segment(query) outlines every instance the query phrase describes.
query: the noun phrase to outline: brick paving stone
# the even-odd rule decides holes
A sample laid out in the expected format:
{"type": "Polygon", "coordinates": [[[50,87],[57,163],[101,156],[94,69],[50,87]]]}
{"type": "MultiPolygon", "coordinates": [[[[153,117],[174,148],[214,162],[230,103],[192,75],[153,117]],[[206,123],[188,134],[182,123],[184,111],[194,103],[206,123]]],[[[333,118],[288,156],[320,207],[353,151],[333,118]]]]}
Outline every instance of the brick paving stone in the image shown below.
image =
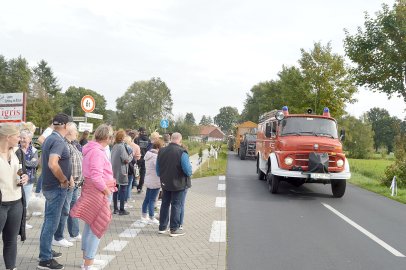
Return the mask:
{"type": "MultiPolygon", "coordinates": [[[[135,201],[134,208],[128,209],[131,215],[125,216],[113,215],[113,220],[109,229],[100,242],[98,255],[110,255],[114,257],[104,269],[118,270],[133,269],[163,269],[168,270],[189,269],[226,269],[226,243],[209,243],[212,222],[216,220],[226,220],[225,208],[215,208],[216,197],[225,196],[225,191],[217,191],[218,176],[192,180],[192,188],[188,191],[186,199],[185,220],[184,226],[186,235],[179,237],[172,237],[158,234],[158,225],[147,225],[143,227],[138,227],[139,223],[135,222],[140,219],[141,205],[146,193],[138,194],[133,192],[132,197],[135,201]],[[119,241],[129,241],[122,251],[103,251],[105,247],[114,240],[119,241]],[[141,229],[134,238],[118,236],[127,229],[141,229]],[[138,224],[135,228],[131,225],[138,224]]],[[[19,241],[18,246],[17,266],[18,270],[32,270],[36,268],[39,251],[39,238],[43,217],[33,217],[28,221],[34,228],[27,231],[27,240],[23,243],[19,241]]],[[[62,257],[57,261],[63,264],[67,270],[79,269],[82,262],[81,242],[75,242],[73,247],[67,248],[54,247],[55,250],[63,253],[62,257]]],[[[4,269],[4,262],[0,260],[0,269],[4,269]]],[[[2,249],[2,242],[0,242],[0,249],[2,249]]],[[[64,235],[67,237],[67,228],[64,235]]],[[[80,228],[83,229],[83,223],[80,228]]]]}

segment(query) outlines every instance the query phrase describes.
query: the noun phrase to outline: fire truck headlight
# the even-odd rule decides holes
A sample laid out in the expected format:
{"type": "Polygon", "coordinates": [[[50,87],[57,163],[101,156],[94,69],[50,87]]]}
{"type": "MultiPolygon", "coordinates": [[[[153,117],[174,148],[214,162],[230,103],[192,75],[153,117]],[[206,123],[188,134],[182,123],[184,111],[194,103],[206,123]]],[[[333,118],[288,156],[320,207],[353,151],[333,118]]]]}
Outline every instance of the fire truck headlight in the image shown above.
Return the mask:
{"type": "Polygon", "coordinates": [[[345,162],[341,159],[340,159],[338,160],[337,161],[337,167],[343,167],[344,163],[345,162]]]}
{"type": "Polygon", "coordinates": [[[284,160],[285,164],[289,166],[293,164],[293,158],[289,157],[286,157],[284,160]]]}

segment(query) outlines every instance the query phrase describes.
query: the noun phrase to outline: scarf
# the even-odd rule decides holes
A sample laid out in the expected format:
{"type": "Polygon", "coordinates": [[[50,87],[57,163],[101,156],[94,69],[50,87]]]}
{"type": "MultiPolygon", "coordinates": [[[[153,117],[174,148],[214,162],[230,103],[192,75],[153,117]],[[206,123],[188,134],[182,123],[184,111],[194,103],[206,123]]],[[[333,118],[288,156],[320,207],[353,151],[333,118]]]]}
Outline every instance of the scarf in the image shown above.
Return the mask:
{"type": "MultiPolygon", "coordinates": [[[[33,156],[32,144],[30,143],[29,147],[28,147],[26,152],[25,155],[25,160],[27,161],[31,161],[31,160],[33,156]]],[[[36,168],[26,168],[27,174],[29,178],[29,181],[31,181],[33,175],[34,175],[36,168]]]]}

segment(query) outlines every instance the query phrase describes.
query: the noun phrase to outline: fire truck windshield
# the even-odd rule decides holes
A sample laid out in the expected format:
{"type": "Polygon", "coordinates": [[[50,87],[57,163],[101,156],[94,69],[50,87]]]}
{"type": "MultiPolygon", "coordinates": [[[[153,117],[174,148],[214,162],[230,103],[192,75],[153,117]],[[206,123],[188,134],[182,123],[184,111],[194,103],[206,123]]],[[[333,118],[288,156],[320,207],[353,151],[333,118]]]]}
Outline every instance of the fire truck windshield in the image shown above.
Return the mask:
{"type": "Polygon", "coordinates": [[[303,135],[304,136],[323,136],[330,137],[335,139],[338,138],[337,129],[335,121],[328,119],[322,118],[300,117],[288,117],[281,121],[281,136],[294,135],[299,136],[303,135]]]}

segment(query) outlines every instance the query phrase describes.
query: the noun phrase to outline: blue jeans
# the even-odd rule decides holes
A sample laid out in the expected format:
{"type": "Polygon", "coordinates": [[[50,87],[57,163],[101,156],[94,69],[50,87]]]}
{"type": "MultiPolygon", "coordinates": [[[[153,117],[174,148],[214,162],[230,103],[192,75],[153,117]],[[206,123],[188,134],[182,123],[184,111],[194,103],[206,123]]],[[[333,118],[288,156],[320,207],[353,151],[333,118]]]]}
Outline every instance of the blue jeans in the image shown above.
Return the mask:
{"type": "MultiPolygon", "coordinates": [[[[77,218],[73,218],[70,216],[68,216],[67,224],[68,226],[68,230],[70,237],[75,237],[79,235],[79,219],[77,218]]],[[[70,205],[70,209],[72,209],[78,198],[78,187],[75,187],[73,190],[70,205]]]]}
{"type": "Polygon", "coordinates": [[[129,180],[127,188],[126,198],[125,201],[127,201],[131,198],[131,194],[132,186],[134,179],[134,175],[128,175],[128,180],[129,180]]]}
{"type": "Polygon", "coordinates": [[[33,183],[29,183],[31,184],[27,184],[23,186],[24,193],[25,195],[26,203],[26,207],[28,207],[28,206],[32,192],[33,187],[33,183]]]}
{"type": "Polygon", "coordinates": [[[63,233],[64,233],[65,226],[67,222],[69,216],[71,200],[72,200],[73,190],[74,189],[67,189],[67,192],[65,202],[64,202],[62,210],[59,224],[57,230],[54,235],[54,239],[58,241],[64,239],[63,233]]]}
{"type": "Polygon", "coordinates": [[[39,255],[40,261],[46,261],[52,259],[52,240],[60,222],[61,214],[63,206],[66,200],[67,190],[68,189],[59,187],[59,188],[52,190],[43,190],[43,194],[46,200],[45,207],[45,215],[40,237],[40,251],[39,255]]]}
{"type": "Polygon", "coordinates": [[[154,216],[154,212],[155,202],[159,192],[160,188],[155,189],[151,189],[147,188],[146,195],[142,205],[142,214],[145,215],[147,214],[147,210],[148,208],[149,215],[152,219],[154,216]]]}
{"type": "Polygon", "coordinates": [[[117,210],[124,211],[124,203],[125,203],[124,199],[121,199],[121,198],[125,198],[126,195],[127,185],[117,185],[118,191],[114,192],[113,195],[113,200],[114,210],[117,210]],[[120,204],[120,208],[119,210],[117,204],[118,202],[118,198],[120,198],[120,204]]]}
{"type": "Polygon", "coordinates": [[[84,254],[84,259],[90,260],[94,259],[95,256],[97,252],[98,247],[100,240],[92,231],[89,225],[90,224],[85,223],[85,224],[82,237],[82,243],[81,248],[84,254]]]}
{"type": "Polygon", "coordinates": [[[162,190],[162,202],[160,212],[160,219],[159,230],[162,231],[167,229],[169,218],[169,207],[171,207],[170,222],[170,231],[174,231],[178,229],[180,225],[181,204],[184,194],[185,190],[175,191],[170,191],[162,190]]]}
{"type": "Polygon", "coordinates": [[[36,186],[35,193],[40,193],[42,188],[42,184],[43,180],[42,173],[41,173],[38,178],[36,186]]]}
{"type": "Polygon", "coordinates": [[[180,225],[183,225],[184,217],[185,208],[184,210],[186,196],[187,194],[188,188],[186,188],[184,194],[182,198],[181,205],[180,223],[180,225]]]}

